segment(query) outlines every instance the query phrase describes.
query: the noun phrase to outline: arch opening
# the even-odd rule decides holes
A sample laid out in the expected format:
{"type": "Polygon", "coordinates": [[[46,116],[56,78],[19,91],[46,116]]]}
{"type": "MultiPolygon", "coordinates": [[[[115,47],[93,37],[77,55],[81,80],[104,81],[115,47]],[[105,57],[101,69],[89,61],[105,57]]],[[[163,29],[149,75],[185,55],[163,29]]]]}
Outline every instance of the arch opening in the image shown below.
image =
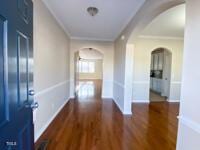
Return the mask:
{"type": "Polygon", "coordinates": [[[74,90],[75,96],[86,97],[90,97],[95,95],[95,88],[94,84],[97,84],[100,89],[101,87],[101,93],[97,93],[100,94],[102,94],[102,90],[103,76],[103,66],[104,54],[98,50],[94,48],[88,47],[90,48],[83,48],[75,52],[74,57],[74,85],[75,89],[74,90]]]}
{"type": "Polygon", "coordinates": [[[165,48],[155,48],[151,53],[151,58],[150,77],[150,84],[149,89],[150,87],[150,92],[149,98],[150,96],[150,102],[154,102],[165,101],[170,98],[170,94],[171,78],[171,73],[172,59],[172,55],[171,51],[165,48]]]}
{"type": "Polygon", "coordinates": [[[163,7],[165,6],[159,8],[159,12],[154,13],[154,9],[151,10],[152,14],[150,12],[147,16],[151,15],[151,20],[145,20],[145,16],[142,21],[135,26],[132,32],[127,40],[127,44],[133,44],[134,46],[133,69],[132,100],[133,103],[142,102],[149,103],[157,100],[153,99],[152,101],[152,91],[161,96],[163,101],[174,102],[179,102],[180,100],[181,80],[183,52],[184,41],[185,15],[185,6],[182,2],[163,7]],[[161,69],[155,70],[152,67],[152,53],[157,52],[162,51],[162,65],[158,63],[158,66],[166,66],[161,69]],[[153,87],[152,80],[152,74],[156,76],[155,83],[156,87],[153,87]],[[155,88],[156,90],[151,90],[155,88]]]}

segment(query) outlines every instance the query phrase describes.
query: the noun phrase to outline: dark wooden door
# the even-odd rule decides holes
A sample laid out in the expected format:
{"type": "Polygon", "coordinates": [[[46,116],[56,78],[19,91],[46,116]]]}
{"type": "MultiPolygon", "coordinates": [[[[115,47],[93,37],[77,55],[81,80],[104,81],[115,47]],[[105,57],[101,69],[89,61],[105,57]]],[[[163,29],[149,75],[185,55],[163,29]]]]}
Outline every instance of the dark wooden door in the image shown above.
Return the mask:
{"type": "Polygon", "coordinates": [[[33,5],[31,0],[0,0],[0,150],[30,150],[34,149],[33,117],[32,115],[33,99],[34,92],[33,89],[33,23],[33,5]]]}

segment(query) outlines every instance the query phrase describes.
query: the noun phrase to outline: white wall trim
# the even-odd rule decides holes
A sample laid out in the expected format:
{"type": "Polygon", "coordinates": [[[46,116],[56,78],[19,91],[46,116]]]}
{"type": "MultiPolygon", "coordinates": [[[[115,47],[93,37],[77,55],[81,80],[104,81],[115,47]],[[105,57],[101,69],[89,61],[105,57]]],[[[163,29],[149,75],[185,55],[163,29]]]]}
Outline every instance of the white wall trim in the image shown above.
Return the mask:
{"type": "Polygon", "coordinates": [[[124,88],[126,87],[122,84],[116,81],[114,81],[114,85],[115,84],[123,88],[124,88]]]}
{"type": "Polygon", "coordinates": [[[61,82],[52,86],[41,91],[36,93],[35,96],[35,98],[46,93],[51,91],[52,90],[65,84],[69,82],[70,82],[70,80],[66,80],[66,81],[61,82]]]}
{"type": "Polygon", "coordinates": [[[115,103],[123,115],[123,110],[116,100],[113,98],[114,103],[115,103]]]}
{"type": "Polygon", "coordinates": [[[180,102],[180,100],[173,100],[167,99],[167,102],[171,102],[169,103],[174,102],[180,102]]]}
{"type": "Polygon", "coordinates": [[[72,40],[81,40],[92,41],[96,41],[109,42],[114,42],[114,39],[108,39],[96,38],[82,37],[75,37],[73,36],[69,38],[72,40]]]}
{"type": "Polygon", "coordinates": [[[158,39],[165,40],[184,40],[184,38],[182,37],[177,37],[163,36],[158,36],[144,35],[140,35],[139,38],[146,39],[155,39],[160,40],[158,39]]]}
{"type": "Polygon", "coordinates": [[[69,97],[59,108],[54,114],[47,122],[39,131],[35,136],[35,141],[34,139],[35,143],[43,133],[48,127],[54,119],[64,107],[70,99],[69,97]]]}
{"type": "Polygon", "coordinates": [[[74,99],[76,97],[74,96],[70,96],[70,99],[74,99]]]}
{"type": "Polygon", "coordinates": [[[113,97],[105,96],[101,96],[102,99],[110,99],[108,100],[112,99],[113,101],[113,97]]]}
{"type": "Polygon", "coordinates": [[[150,101],[148,100],[132,100],[132,103],[150,103],[150,101]]]}
{"type": "Polygon", "coordinates": [[[112,99],[119,109],[123,115],[132,115],[132,112],[126,111],[124,111],[118,103],[113,97],[112,99]]]}
{"type": "Polygon", "coordinates": [[[182,116],[178,116],[179,122],[185,125],[195,131],[199,133],[200,135],[200,123],[194,121],[186,117],[182,116]]]}
{"type": "Polygon", "coordinates": [[[132,111],[125,111],[124,110],[123,115],[132,115],[132,111]]]}
{"type": "MultiPolygon", "coordinates": [[[[123,115],[132,115],[132,112],[127,111],[122,108],[115,99],[113,95],[113,97],[102,96],[102,98],[108,99],[112,99],[119,109],[123,115]]],[[[124,89],[125,87],[126,86],[116,81],[112,81],[113,84],[115,84],[120,87],[124,89]]]]}

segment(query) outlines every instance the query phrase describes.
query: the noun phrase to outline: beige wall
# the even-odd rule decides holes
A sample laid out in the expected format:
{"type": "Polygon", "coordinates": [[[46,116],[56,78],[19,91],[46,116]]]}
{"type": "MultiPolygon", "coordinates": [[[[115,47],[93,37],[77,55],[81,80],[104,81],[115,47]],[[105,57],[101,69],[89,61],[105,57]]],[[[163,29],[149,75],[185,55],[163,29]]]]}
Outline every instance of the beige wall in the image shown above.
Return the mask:
{"type": "Polygon", "coordinates": [[[158,39],[151,37],[153,38],[138,38],[135,42],[134,59],[133,57],[134,62],[133,79],[133,100],[139,101],[140,100],[142,101],[149,100],[149,94],[150,74],[151,54],[151,52],[157,48],[161,48],[160,47],[168,49],[172,54],[171,78],[170,93],[169,100],[173,101],[178,100],[180,100],[180,91],[181,83],[182,69],[183,49],[183,40],[179,39],[158,39]]]}
{"type": "Polygon", "coordinates": [[[103,61],[101,60],[88,60],[88,61],[96,63],[95,64],[95,72],[93,73],[79,73],[79,79],[100,79],[101,81],[103,74],[103,66],[102,65],[103,61]]]}
{"type": "Polygon", "coordinates": [[[66,102],[69,97],[69,39],[65,33],[46,7],[41,0],[35,0],[34,3],[34,88],[36,92],[35,99],[39,103],[39,107],[36,113],[35,117],[35,141],[39,137],[59,110],[66,102]]]}
{"type": "Polygon", "coordinates": [[[103,78],[103,83],[102,87],[103,87],[102,93],[102,97],[106,97],[111,98],[113,97],[113,64],[114,46],[113,42],[96,41],[82,40],[71,40],[70,47],[70,82],[71,80],[70,88],[70,92],[71,96],[74,96],[74,56],[75,52],[76,52],[84,48],[93,48],[99,51],[103,54],[103,78]]]}

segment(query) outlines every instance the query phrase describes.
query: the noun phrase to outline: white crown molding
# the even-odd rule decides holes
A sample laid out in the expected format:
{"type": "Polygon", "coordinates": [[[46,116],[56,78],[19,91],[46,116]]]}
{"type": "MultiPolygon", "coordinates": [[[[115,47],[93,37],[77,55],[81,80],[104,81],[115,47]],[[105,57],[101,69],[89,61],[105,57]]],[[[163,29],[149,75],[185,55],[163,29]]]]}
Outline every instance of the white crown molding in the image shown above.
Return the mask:
{"type": "Polygon", "coordinates": [[[182,37],[177,37],[163,36],[159,36],[145,35],[140,35],[139,38],[144,39],[155,39],[160,40],[158,39],[165,40],[184,40],[184,38],[182,37]]]}
{"type": "MultiPolygon", "coordinates": [[[[137,12],[137,11],[132,13],[130,17],[126,20],[119,30],[120,31],[115,33],[117,34],[113,36],[115,37],[108,39],[96,38],[84,37],[80,37],[72,36],[68,30],[67,30],[62,22],[56,14],[48,3],[44,0],[42,0],[43,2],[51,13],[61,27],[65,32],[70,39],[73,40],[81,40],[96,41],[110,42],[114,42],[120,35],[130,22],[134,16],[137,12]]],[[[139,10],[141,6],[137,9],[139,10]]],[[[33,2],[36,0],[32,0],[33,2]]]]}
{"type": "Polygon", "coordinates": [[[183,116],[179,116],[176,118],[178,118],[180,123],[186,125],[186,126],[200,134],[200,123],[194,121],[189,118],[183,116]]]}
{"type": "MultiPolygon", "coordinates": [[[[42,0],[42,1],[46,6],[50,12],[57,22],[65,32],[70,39],[71,36],[69,32],[65,27],[64,25],[60,20],[60,18],[59,20],[57,16],[50,6],[45,0],[42,0]]],[[[34,1],[35,0],[33,0],[33,1],[34,1]]]]}
{"type": "Polygon", "coordinates": [[[88,41],[96,41],[109,42],[114,42],[114,39],[106,39],[96,38],[82,37],[77,37],[71,36],[70,39],[73,40],[81,40],[85,41],[83,40],[88,41]]]}

